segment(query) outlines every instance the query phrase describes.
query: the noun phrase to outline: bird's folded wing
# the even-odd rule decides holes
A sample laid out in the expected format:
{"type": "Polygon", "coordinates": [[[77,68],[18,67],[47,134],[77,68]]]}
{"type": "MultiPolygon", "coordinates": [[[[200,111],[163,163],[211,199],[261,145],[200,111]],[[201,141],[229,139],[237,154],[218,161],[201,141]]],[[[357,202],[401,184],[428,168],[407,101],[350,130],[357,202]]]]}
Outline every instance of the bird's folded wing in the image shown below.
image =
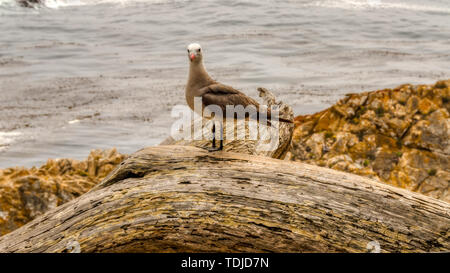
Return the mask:
{"type": "MultiPolygon", "coordinates": [[[[224,85],[219,83],[215,83],[205,87],[201,90],[203,107],[207,107],[211,105],[216,105],[220,107],[225,115],[228,115],[226,107],[227,105],[231,105],[235,106],[242,105],[244,108],[250,105],[255,106],[257,115],[251,115],[250,114],[251,118],[259,119],[259,116],[264,113],[264,115],[267,119],[271,119],[273,114],[270,108],[265,107],[267,106],[262,107],[258,102],[251,98],[247,96],[243,93],[229,86],[224,85]]],[[[278,117],[280,121],[289,123],[293,123],[293,121],[280,117],[278,117]]]]}
{"type": "Polygon", "coordinates": [[[243,93],[231,87],[222,84],[216,83],[203,88],[202,93],[202,99],[204,107],[211,105],[217,105],[225,111],[227,105],[235,105],[233,106],[241,105],[246,108],[249,105],[253,105],[258,109],[260,104],[253,99],[247,96],[243,93]]]}

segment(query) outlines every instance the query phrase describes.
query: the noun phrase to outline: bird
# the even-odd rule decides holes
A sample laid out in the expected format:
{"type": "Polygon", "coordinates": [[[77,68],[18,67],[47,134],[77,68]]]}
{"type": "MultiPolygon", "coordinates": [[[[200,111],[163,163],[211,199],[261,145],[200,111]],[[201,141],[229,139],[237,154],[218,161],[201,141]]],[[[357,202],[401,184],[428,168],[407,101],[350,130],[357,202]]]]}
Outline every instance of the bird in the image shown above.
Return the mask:
{"type": "MultiPolygon", "coordinates": [[[[192,43],[187,46],[187,52],[190,64],[188,78],[185,93],[186,101],[189,107],[194,111],[200,112],[199,114],[204,118],[204,109],[210,106],[215,105],[222,109],[223,116],[221,120],[228,118],[226,110],[227,106],[236,106],[240,105],[244,107],[251,106],[256,108],[256,115],[246,116],[257,120],[261,115],[265,115],[269,121],[272,116],[270,108],[262,107],[257,101],[238,90],[230,86],[220,83],[212,78],[207,72],[203,62],[203,50],[199,43],[192,43]],[[194,104],[194,99],[199,96],[202,101],[202,109],[195,109],[194,104]],[[265,113],[262,111],[268,111],[265,113]]],[[[213,122],[212,131],[213,136],[212,141],[212,147],[208,150],[209,152],[223,150],[223,124],[220,122],[220,142],[219,147],[216,147],[215,135],[216,133],[215,122],[213,122]]],[[[292,123],[294,121],[278,117],[281,122],[292,123]]],[[[238,118],[233,114],[233,119],[238,118]]],[[[270,120],[267,124],[271,125],[270,120]]]]}

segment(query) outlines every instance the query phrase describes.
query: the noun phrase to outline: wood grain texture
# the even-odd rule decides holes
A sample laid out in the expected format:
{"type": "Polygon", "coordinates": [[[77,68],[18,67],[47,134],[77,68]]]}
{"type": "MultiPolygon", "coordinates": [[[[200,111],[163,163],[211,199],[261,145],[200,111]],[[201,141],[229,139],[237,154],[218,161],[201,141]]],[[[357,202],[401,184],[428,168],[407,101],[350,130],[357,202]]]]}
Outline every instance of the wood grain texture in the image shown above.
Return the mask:
{"type": "Polygon", "coordinates": [[[378,241],[382,252],[433,252],[450,251],[450,204],[445,202],[358,176],[312,165],[243,154],[224,152],[211,153],[195,147],[170,145],[146,148],[132,155],[120,165],[103,181],[89,192],[80,197],[52,210],[22,227],[0,238],[0,252],[66,252],[75,241],[83,252],[366,252],[369,241],[378,241]]]}

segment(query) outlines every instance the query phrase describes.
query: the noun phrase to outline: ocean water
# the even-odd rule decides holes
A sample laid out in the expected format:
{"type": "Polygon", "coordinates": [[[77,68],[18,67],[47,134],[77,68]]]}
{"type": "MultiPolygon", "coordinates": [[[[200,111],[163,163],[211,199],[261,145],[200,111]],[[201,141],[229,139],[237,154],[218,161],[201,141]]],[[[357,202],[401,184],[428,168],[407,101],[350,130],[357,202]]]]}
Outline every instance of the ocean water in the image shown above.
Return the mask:
{"type": "Polygon", "coordinates": [[[432,83],[440,79],[450,79],[450,0],[232,0],[47,0],[43,5],[32,8],[21,8],[12,0],[0,0],[0,167],[41,165],[49,158],[85,158],[91,149],[117,147],[120,152],[129,153],[146,146],[157,144],[169,135],[170,129],[176,118],[171,117],[171,110],[175,105],[184,104],[184,85],[187,79],[188,63],[185,46],[192,42],[199,42],[203,47],[206,67],[213,77],[257,98],[256,87],[266,87],[292,106],[296,115],[317,112],[333,104],[346,93],[394,87],[404,83],[432,83]]]}

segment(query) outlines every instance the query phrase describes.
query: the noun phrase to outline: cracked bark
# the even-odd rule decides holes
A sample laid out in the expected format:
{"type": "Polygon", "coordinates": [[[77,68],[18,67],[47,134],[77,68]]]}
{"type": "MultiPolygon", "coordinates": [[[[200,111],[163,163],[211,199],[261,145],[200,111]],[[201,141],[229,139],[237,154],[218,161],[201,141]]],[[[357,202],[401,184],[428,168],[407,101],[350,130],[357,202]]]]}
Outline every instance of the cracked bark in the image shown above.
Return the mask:
{"type": "Polygon", "coordinates": [[[50,211],[22,227],[0,238],[0,252],[66,252],[75,241],[83,252],[366,252],[370,241],[378,241],[382,252],[433,252],[450,251],[450,204],[432,198],[377,182],[363,177],[311,165],[237,153],[223,152],[209,153],[196,147],[171,145],[146,148],[129,157],[100,184],[87,193],[50,211]]]}

